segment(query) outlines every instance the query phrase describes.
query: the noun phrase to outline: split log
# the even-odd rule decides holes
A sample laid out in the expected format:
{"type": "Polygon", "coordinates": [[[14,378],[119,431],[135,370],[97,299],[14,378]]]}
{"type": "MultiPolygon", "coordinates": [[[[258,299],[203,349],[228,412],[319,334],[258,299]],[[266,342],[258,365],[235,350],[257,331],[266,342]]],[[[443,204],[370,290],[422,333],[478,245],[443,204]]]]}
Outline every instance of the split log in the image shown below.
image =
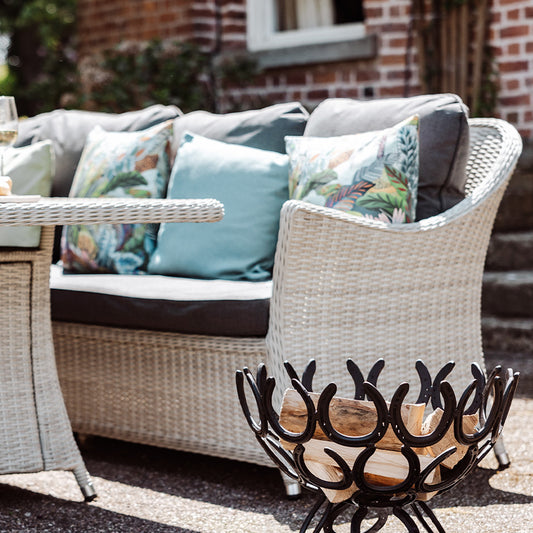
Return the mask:
{"type": "MultiPolygon", "coordinates": [[[[341,481],[342,473],[334,459],[324,452],[324,448],[328,448],[339,454],[351,469],[358,457],[365,447],[349,447],[332,442],[316,439],[312,439],[304,444],[304,460],[311,472],[320,478],[329,481],[341,481]]],[[[378,486],[393,486],[402,482],[407,476],[409,472],[409,466],[407,460],[400,452],[381,449],[377,449],[367,462],[365,466],[364,474],[366,482],[378,486]]],[[[334,503],[342,501],[348,498],[358,489],[354,482],[350,488],[343,490],[322,489],[329,500],[334,503]]],[[[418,455],[421,471],[433,461],[433,457],[426,455],[418,455]]],[[[439,479],[437,469],[428,476],[427,483],[433,483],[439,479]]],[[[290,451],[294,450],[298,444],[281,441],[284,448],[290,451]]]]}
{"type": "MultiPolygon", "coordinates": [[[[338,432],[348,436],[363,436],[372,432],[377,424],[377,413],[373,402],[335,397],[331,399],[329,415],[333,426],[338,432]]],[[[304,403],[297,391],[293,389],[287,389],[284,396],[280,416],[280,423],[286,430],[296,433],[300,433],[305,429],[307,420],[307,411],[304,403]]],[[[424,416],[425,404],[403,404],[401,411],[403,421],[410,433],[416,435],[420,435],[424,416]]],[[[402,443],[395,434],[390,425],[385,434],[375,446],[381,449],[400,451],[402,443]]],[[[318,425],[312,438],[322,440],[329,440],[318,425]]],[[[309,393],[316,408],[318,404],[319,394],[309,393]]]]}
{"type": "MultiPolygon", "coordinates": [[[[377,486],[393,486],[399,484],[407,477],[409,470],[408,462],[400,452],[402,444],[390,426],[385,434],[376,445],[377,450],[366,463],[364,474],[367,482],[377,486]]],[[[304,461],[311,472],[321,479],[329,481],[341,481],[342,473],[334,460],[324,452],[324,448],[332,449],[341,456],[351,469],[359,455],[365,448],[345,446],[329,441],[321,428],[317,425],[312,439],[304,444],[304,461]]],[[[362,436],[373,432],[377,422],[376,408],[373,402],[335,397],[331,399],[329,415],[334,428],[339,432],[348,436],[362,436]]],[[[288,432],[300,433],[305,429],[307,420],[307,409],[299,394],[293,389],[286,389],[280,414],[280,423],[288,432]]],[[[421,435],[425,404],[403,404],[401,410],[402,418],[407,429],[414,435],[421,435]]],[[[340,490],[322,489],[328,500],[334,503],[346,500],[358,489],[354,482],[348,489],[340,490]]],[[[420,464],[422,471],[434,458],[428,454],[425,448],[415,448],[414,450],[419,456],[420,464]]],[[[429,483],[437,482],[440,478],[438,468],[427,477],[429,483]]],[[[282,447],[292,452],[298,445],[281,440],[282,447]]],[[[318,404],[319,394],[309,393],[316,409],[318,404]]],[[[428,500],[433,494],[419,494],[419,499],[428,500]]]]}
{"type": "MultiPolygon", "coordinates": [[[[453,468],[466,454],[469,447],[458,442],[455,438],[453,424],[448,431],[439,442],[432,446],[428,447],[428,451],[433,458],[454,445],[457,449],[453,454],[440,464],[448,468],[453,468]]],[[[426,435],[432,432],[437,426],[442,418],[443,412],[442,408],[437,408],[434,412],[429,415],[424,422],[422,428],[422,434],[426,435]]],[[[467,434],[473,434],[480,418],[476,412],[475,414],[463,416],[463,431],[467,434]]]]}

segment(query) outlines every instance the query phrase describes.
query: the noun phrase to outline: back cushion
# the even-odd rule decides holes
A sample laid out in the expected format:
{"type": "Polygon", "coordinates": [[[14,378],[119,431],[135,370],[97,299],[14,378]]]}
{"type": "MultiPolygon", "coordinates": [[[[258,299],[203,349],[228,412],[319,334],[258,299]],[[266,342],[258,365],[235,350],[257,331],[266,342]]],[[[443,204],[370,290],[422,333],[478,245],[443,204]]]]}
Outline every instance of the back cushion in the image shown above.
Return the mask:
{"type": "MultiPolygon", "coordinates": [[[[12,193],[16,195],[32,195],[49,196],[54,168],[53,146],[49,140],[26,146],[7,150],[4,156],[4,169],[6,174],[12,178],[12,193]]],[[[0,246],[27,247],[39,247],[41,229],[37,226],[16,226],[14,227],[0,227],[0,246]]]]}
{"type": "Polygon", "coordinates": [[[416,220],[420,220],[440,213],[452,207],[465,197],[466,166],[469,148],[468,109],[457,95],[449,94],[436,94],[411,97],[361,101],[349,99],[328,99],[321,103],[311,114],[304,132],[304,136],[329,137],[366,132],[392,127],[397,123],[415,114],[419,116],[419,178],[416,220]]]}
{"type": "Polygon", "coordinates": [[[302,135],[304,131],[308,117],[307,111],[299,103],[293,102],[273,105],[262,109],[223,114],[215,114],[204,111],[197,111],[186,114],[174,121],[174,137],[171,151],[174,156],[185,132],[201,135],[210,139],[221,141],[228,143],[282,153],[285,153],[285,135],[302,135]]]}
{"type": "Polygon", "coordinates": [[[50,139],[54,143],[56,170],[52,188],[52,196],[68,196],[77,166],[87,138],[89,133],[96,125],[107,131],[138,131],[167,120],[173,119],[181,114],[180,110],[174,106],[154,105],[141,110],[118,114],[61,109],[35,117],[20,122],[26,136],[19,142],[24,143],[29,136],[31,142],[50,139]]]}

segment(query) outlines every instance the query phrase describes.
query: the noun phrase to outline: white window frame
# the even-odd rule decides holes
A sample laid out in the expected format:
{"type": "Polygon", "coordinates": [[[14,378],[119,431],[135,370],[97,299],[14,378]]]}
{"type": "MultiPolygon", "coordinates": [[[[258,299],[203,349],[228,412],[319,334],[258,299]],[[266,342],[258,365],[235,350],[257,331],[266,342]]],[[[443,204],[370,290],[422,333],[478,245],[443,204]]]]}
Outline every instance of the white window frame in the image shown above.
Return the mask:
{"type": "Polygon", "coordinates": [[[275,26],[275,19],[274,0],[247,0],[247,41],[248,49],[252,52],[256,52],[287,48],[315,44],[332,43],[358,39],[365,37],[365,28],[363,22],[342,24],[323,27],[277,32],[275,26]]]}

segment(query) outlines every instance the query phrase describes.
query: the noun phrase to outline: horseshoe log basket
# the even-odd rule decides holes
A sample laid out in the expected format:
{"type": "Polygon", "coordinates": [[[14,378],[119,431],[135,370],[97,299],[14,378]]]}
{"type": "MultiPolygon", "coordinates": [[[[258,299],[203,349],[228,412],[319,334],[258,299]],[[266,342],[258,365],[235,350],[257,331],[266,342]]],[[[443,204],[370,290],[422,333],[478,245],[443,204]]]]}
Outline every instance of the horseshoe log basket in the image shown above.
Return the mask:
{"type": "Polygon", "coordinates": [[[272,402],[277,380],[268,376],[265,364],[259,364],[255,377],[247,367],[236,372],[237,392],[246,421],[270,459],[289,477],[298,481],[304,488],[317,494],[317,500],[302,524],[301,533],[308,531],[334,533],[340,515],[351,517],[351,533],[360,533],[371,508],[377,512],[376,520],[366,533],[378,531],[383,528],[391,514],[397,517],[408,532],[420,532],[416,519],[425,531],[444,533],[444,528],[426,502],[426,495],[444,493],[460,483],[479,463],[494,446],[501,433],[518,383],[519,373],[497,366],[487,377],[476,362],[471,365],[472,381],[458,399],[452,387],[446,378],[454,368],[454,362],[447,363],[432,380],[429,370],[421,360],[415,363],[420,382],[420,392],[416,403],[443,410],[437,426],[427,435],[411,434],[402,417],[402,407],[409,389],[409,383],[400,383],[389,404],[378,389],[377,380],[386,363],[381,359],[374,364],[366,380],[358,366],[349,358],[346,367],[353,380],[356,400],[370,400],[375,408],[375,428],[365,435],[346,435],[337,430],[330,416],[330,406],[338,387],[332,382],[321,391],[316,405],[311,397],[316,364],[311,360],[300,378],[289,362],[285,362],[285,369],[305,408],[304,429],[300,432],[290,431],[283,426],[272,402]],[[390,426],[401,445],[401,452],[408,466],[406,478],[390,486],[372,483],[365,474],[368,464],[390,426]],[[323,452],[336,464],[339,479],[333,480],[314,474],[306,458],[306,446],[315,434],[318,425],[327,439],[323,452]],[[457,446],[451,446],[434,457],[428,465],[423,467],[416,452],[437,445],[452,427],[455,442],[467,451],[452,468],[442,468],[437,477],[433,475],[444,461],[457,452],[457,446]],[[352,466],[333,448],[340,449],[337,445],[361,450],[352,466]],[[342,491],[355,486],[355,491],[342,501],[330,502],[323,491],[342,491]],[[463,416],[478,414],[478,422],[473,433],[464,432],[463,416]],[[248,404],[248,397],[255,403],[255,409],[248,404]],[[285,442],[292,445],[288,451],[285,442]],[[246,394],[246,384],[251,394],[246,394]]]}

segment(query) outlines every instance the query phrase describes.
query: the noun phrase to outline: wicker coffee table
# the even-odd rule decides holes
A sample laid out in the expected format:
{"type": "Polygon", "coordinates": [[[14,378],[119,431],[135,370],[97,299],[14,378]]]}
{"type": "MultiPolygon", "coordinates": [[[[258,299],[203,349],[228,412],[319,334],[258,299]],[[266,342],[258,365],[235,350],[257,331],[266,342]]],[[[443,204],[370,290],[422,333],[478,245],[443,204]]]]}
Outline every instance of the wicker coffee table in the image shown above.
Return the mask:
{"type": "Polygon", "coordinates": [[[68,470],[74,473],[85,500],[92,500],[96,494],[73,436],[56,372],[50,312],[49,276],[55,225],[111,223],[178,222],[214,222],[223,218],[223,206],[215,200],[190,200],[84,199],[45,198],[30,202],[0,202],[0,226],[42,226],[39,248],[0,248],[0,323],[1,341],[0,392],[0,474],[35,472],[53,470],[68,470]]]}

